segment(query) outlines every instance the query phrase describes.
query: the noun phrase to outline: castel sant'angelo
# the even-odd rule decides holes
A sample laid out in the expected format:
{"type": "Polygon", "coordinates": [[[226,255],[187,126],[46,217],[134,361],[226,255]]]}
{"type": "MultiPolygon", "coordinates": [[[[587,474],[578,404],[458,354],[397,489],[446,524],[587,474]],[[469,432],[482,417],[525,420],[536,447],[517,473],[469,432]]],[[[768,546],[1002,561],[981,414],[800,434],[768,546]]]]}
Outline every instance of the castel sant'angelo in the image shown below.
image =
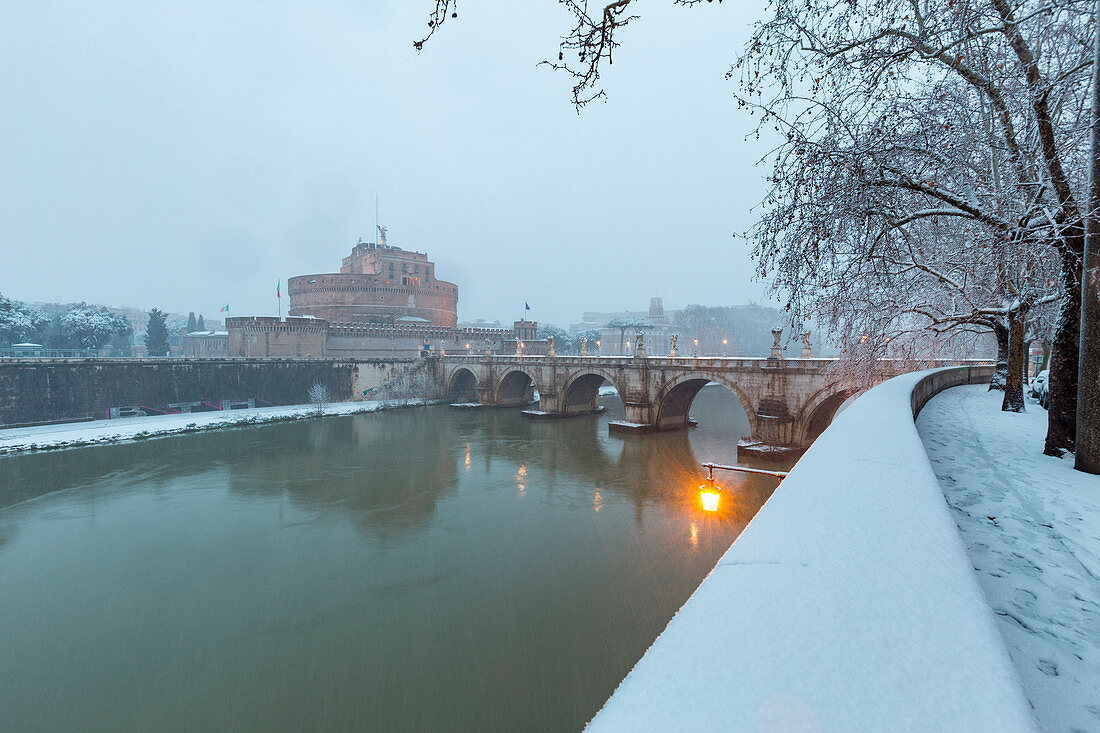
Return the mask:
{"type": "Polygon", "coordinates": [[[358,243],[342,262],[339,273],[296,276],[288,280],[289,316],[311,316],[335,323],[420,323],[445,328],[455,328],[457,321],[458,285],[435,278],[435,262],[429,261],[426,254],[408,251],[385,244],[384,229],[380,229],[380,243],[358,243]]]}
{"type": "MultiPolygon", "coordinates": [[[[457,327],[458,285],[436,278],[435,265],[425,253],[409,251],[387,244],[385,227],[378,227],[378,242],[358,242],[343,260],[339,272],[296,276],[288,279],[289,317],[256,316],[227,318],[229,356],[248,357],[374,357],[409,356],[424,353],[426,348],[456,353],[499,352],[516,339],[514,330],[457,327]]],[[[534,328],[534,323],[516,323],[525,332],[534,328]]]]}

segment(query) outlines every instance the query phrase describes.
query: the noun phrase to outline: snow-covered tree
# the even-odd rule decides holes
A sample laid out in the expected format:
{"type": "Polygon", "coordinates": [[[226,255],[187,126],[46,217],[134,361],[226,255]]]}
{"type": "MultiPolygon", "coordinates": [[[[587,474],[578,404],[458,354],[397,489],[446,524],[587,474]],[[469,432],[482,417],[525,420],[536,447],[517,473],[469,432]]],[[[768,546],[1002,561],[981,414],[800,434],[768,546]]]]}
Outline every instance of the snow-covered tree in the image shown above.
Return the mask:
{"type": "Polygon", "coordinates": [[[57,319],[57,325],[60,336],[67,348],[97,349],[108,343],[116,336],[129,336],[132,332],[132,328],[126,319],[119,315],[111,313],[104,307],[79,305],[71,308],[57,319]]]}
{"type": "Polygon", "coordinates": [[[782,321],[782,316],[776,309],[753,304],[734,306],[707,306],[692,304],[677,313],[674,322],[681,335],[681,349],[686,348],[698,338],[700,354],[711,354],[755,356],[767,356],[773,344],[771,329],[782,321]]]}
{"type": "Polygon", "coordinates": [[[194,312],[189,312],[185,328],[186,328],[186,333],[190,333],[194,332],[198,330],[196,316],[194,312]]]}
{"type": "Polygon", "coordinates": [[[168,316],[166,320],[166,326],[168,342],[170,347],[179,347],[181,344],[181,337],[186,326],[186,320],[181,316],[168,316]]]}
{"type": "Polygon", "coordinates": [[[1022,409],[1018,371],[1032,310],[1061,296],[1062,312],[1055,334],[1048,453],[1072,448],[1083,219],[1079,201],[1087,149],[1085,108],[1093,24],[1091,3],[1072,0],[926,0],[874,0],[858,3],[809,0],[797,3],[772,3],[768,20],[758,28],[742,61],[743,104],[761,117],[761,132],[777,130],[784,138],[775,156],[766,216],[755,232],[760,270],[790,299],[792,319],[813,318],[827,301],[847,310],[853,292],[874,285],[863,305],[867,316],[878,316],[891,306],[896,280],[906,294],[897,315],[917,312],[919,284],[933,303],[929,329],[978,327],[992,319],[1008,329],[1009,355],[1005,409],[1022,409]],[[1053,253],[1059,272],[1053,287],[1045,276],[1053,253]],[[969,288],[980,276],[986,287],[969,288]]]}
{"type": "Polygon", "coordinates": [[[642,317],[629,316],[612,319],[608,324],[608,328],[620,330],[619,354],[625,353],[624,344],[626,331],[638,332],[654,329],[654,324],[647,319],[642,317]]]}
{"type": "Polygon", "coordinates": [[[597,329],[585,329],[571,335],[578,354],[582,343],[586,340],[588,355],[596,355],[598,351],[597,343],[601,338],[601,332],[597,329]]]}
{"type": "Polygon", "coordinates": [[[539,339],[545,339],[554,338],[555,351],[560,354],[566,354],[575,353],[579,347],[575,342],[575,335],[564,329],[553,324],[547,324],[539,323],[537,335],[539,339]]]}
{"type": "Polygon", "coordinates": [[[154,307],[150,312],[144,341],[150,356],[166,356],[169,350],[168,331],[166,324],[168,314],[154,307]]]}
{"type": "Polygon", "coordinates": [[[49,319],[39,311],[21,302],[12,300],[0,294],[0,344],[6,345],[22,342],[32,335],[42,331],[49,323],[49,319]]]}

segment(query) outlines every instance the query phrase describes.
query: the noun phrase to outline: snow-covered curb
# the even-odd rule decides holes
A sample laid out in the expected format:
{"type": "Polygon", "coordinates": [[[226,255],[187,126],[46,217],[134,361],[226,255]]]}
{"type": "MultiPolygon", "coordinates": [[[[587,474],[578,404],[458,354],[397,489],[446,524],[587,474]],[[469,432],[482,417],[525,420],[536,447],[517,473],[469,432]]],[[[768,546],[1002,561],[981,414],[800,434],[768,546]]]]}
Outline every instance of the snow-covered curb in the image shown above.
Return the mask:
{"type": "MultiPolygon", "coordinates": [[[[293,405],[224,411],[216,411],[92,421],[0,430],[0,455],[13,453],[108,444],[210,430],[274,422],[312,418],[316,413],[315,405],[293,405]]],[[[420,406],[435,403],[431,400],[410,399],[406,400],[341,402],[324,405],[324,416],[333,416],[366,413],[408,406],[420,406]]]]}
{"type": "Polygon", "coordinates": [[[914,413],[934,391],[965,381],[969,367],[905,374],[872,389],[842,413],[814,444],[589,725],[591,731],[741,730],[902,731],[1031,731],[1035,728],[1022,688],[976,578],[914,424],[914,413]]]}

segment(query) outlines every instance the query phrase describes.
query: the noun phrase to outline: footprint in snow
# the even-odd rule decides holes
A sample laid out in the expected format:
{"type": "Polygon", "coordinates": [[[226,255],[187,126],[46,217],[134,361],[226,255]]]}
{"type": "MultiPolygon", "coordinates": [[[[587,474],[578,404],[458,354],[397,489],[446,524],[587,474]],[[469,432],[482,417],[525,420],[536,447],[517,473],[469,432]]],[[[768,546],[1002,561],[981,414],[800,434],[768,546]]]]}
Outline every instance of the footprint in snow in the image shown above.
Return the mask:
{"type": "Polygon", "coordinates": [[[1038,661],[1038,669],[1043,673],[1051,677],[1054,677],[1059,675],[1057,664],[1053,661],[1040,658],[1038,661]]]}

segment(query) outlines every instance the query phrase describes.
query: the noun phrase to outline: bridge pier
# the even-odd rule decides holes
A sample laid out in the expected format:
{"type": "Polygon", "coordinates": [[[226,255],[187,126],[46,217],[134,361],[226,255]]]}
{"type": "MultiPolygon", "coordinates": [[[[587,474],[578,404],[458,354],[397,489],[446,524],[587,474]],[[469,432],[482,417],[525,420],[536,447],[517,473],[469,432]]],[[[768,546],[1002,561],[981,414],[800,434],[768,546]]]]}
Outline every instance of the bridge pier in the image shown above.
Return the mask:
{"type": "Polygon", "coordinates": [[[786,400],[777,394],[760,400],[756,406],[754,418],[750,418],[750,436],[744,437],[738,442],[738,458],[751,458],[759,460],[786,460],[799,457],[808,448],[809,444],[802,445],[797,439],[798,435],[806,431],[800,430],[786,400]]]}

